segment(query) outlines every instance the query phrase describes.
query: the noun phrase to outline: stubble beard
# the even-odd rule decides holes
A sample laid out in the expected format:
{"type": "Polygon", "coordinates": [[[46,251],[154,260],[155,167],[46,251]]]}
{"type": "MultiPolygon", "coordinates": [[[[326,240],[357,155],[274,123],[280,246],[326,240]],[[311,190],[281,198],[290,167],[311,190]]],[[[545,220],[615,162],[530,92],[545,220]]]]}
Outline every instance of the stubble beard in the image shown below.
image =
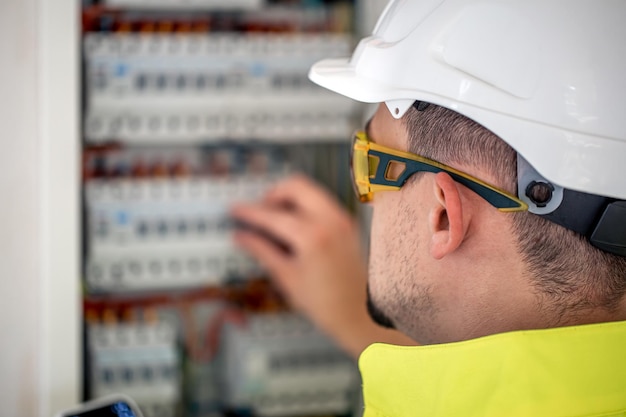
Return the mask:
{"type": "Polygon", "coordinates": [[[390,317],[381,310],[375,303],[372,298],[369,285],[368,283],[367,290],[367,310],[369,315],[375,323],[379,324],[383,327],[391,329],[396,329],[396,328],[390,317]]]}
{"type": "Polygon", "coordinates": [[[435,321],[437,313],[433,290],[425,276],[417,270],[418,259],[413,255],[418,252],[419,238],[415,232],[418,228],[418,216],[414,206],[404,199],[400,199],[395,205],[396,215],[391,222],[383,225],[376,221],[376,211],[372,224],[372,238],[370,242],[370,251],[368,271],[367,298],[367,311],[374,322],[386,328],[397,330],[422,343],[435,341],[435,321]],[[374,235],[377,245],[373,245],[374,235]]]}
{"type": "Polygon", "coordinates": [[[423,282],[423,278],[418,275],[407,260],[403,264],[404,268],[398,271],[385,270],[385,277],[390,280],[401,276],[398,283],[394,284],[387,283],[383,290],[380,286],[380,282],[382,270],[376,267],[376,263],[370,260],[370,264],[367,291],[367,310],[373,321],[383,327],[398,330],[421,344],[427,344],[438,343],[436,320],[438,315],[435,305],[431,287],[423,282]]]}

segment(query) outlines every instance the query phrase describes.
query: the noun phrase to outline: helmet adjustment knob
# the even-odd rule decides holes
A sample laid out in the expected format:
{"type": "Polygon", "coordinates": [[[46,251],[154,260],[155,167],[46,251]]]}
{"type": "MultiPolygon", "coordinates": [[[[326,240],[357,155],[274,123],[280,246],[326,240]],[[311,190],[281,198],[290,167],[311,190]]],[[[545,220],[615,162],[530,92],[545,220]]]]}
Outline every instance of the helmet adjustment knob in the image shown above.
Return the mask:
{"type": "Polygon", "coordinates": [[[538,181],[531,181],[526,188],[525,194],[530,200],[533,203],[538,207],[546,207],[551,200],[554,192],[554,186],[548,182],[538,181]]]}

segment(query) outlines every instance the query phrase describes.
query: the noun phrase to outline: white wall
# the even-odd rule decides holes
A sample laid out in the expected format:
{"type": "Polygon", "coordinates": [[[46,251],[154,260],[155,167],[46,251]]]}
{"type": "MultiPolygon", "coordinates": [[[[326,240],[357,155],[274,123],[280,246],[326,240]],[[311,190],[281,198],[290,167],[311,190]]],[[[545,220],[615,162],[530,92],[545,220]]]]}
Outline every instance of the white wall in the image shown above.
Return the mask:
{"type": "Polygon", "coordinates": [[[78,219],[78,181],[77,42],[78,0],[0,0],[0,142],[0,405],[0,416],[50,416],[56,410],[79,400],[79,368],[78,219]]]}
{"type": "Polygon", "coordinates": [[[0,209],[0,332],[2,336],[0,366],[0,403],[8,405],[1,413],[5,415],[25,416],[34,415],[37,409],[35,399],[39,396],[37,370],[39,366],[38,351],[39,338],[38,331],[38,260],[40,256],[38,206],[39,169],[34,166],[38,161],[37,125],[29,116],[37,106],[36,87],[36,44],[35,33],[29,29],[35,24],[34,1],[30,0],[0,2],[0,88],[0,209]]]}

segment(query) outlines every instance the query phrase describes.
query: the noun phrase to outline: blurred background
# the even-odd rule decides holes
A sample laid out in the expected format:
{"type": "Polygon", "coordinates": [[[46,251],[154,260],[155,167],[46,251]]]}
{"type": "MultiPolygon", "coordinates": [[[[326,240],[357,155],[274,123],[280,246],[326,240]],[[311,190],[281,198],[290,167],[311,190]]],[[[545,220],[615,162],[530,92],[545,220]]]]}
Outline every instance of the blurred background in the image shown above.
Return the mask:
{"type": "Polygon", "coordinates": [[[352,132],[363,123],[367,108],[315,86],[306,78],[310,65],[321,58],[349,56],[361,36],[371,31],[385,0],[4,0],[0,4],[1,118],[2,139],[0,190],[4,196],[0,211],[0,323],[2,354],[0,361],[0,416],[49,416],[61,408],[118,391],[135,398],[146,417],[257,416],[357,416],[361,413],[359,373],[355,363],[302,317],[289,309],[258,264],[231,244],[233,225],[226,213],[232,202],[256,199],[275,182],[293,172],[304,172],[326,185],[349,210],[356,211],[348,173],[349,144],[352,132]]]}

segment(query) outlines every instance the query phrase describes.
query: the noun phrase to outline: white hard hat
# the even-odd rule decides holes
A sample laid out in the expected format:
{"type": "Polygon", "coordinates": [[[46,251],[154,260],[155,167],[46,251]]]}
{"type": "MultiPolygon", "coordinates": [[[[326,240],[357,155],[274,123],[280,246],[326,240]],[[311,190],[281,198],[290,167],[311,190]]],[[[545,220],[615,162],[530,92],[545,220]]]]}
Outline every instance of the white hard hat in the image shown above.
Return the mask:
{"type": "Polygon", "coordinates": [[[394,117],[400,118],[416,99],[452,109],[478,122],[506,141],[544,177],[552,183],[573,190],[626,200],[626,12],[626,0],[480,0],[396,0],[390,2],[380,18],[372,35],[361,41],[350,59],[325,60],[313,65],[309,75],[315,83],[356,100],[370,103],[385,102],[394,117]]]}
{"type": "Polygon", "coordinates": [[[626,178],[626,23],[626,0],[391,0],[381,16],[372,35],[362,40],[350,58],[323,60],[312,67],[308,76],[315,83],[356,100],[369,103],[385,102],[393,117],[400,118],[416,101],[433,103],[451,109],[472,119],[498,135],[518,152],[518,196],[529,204],[529,210],[586,236],[597,247],[626,257],[626,200],[626,178]],[[548,204],[534,201],[526,188],[538,183],[549,186],[553,191],[548,204]]]}

